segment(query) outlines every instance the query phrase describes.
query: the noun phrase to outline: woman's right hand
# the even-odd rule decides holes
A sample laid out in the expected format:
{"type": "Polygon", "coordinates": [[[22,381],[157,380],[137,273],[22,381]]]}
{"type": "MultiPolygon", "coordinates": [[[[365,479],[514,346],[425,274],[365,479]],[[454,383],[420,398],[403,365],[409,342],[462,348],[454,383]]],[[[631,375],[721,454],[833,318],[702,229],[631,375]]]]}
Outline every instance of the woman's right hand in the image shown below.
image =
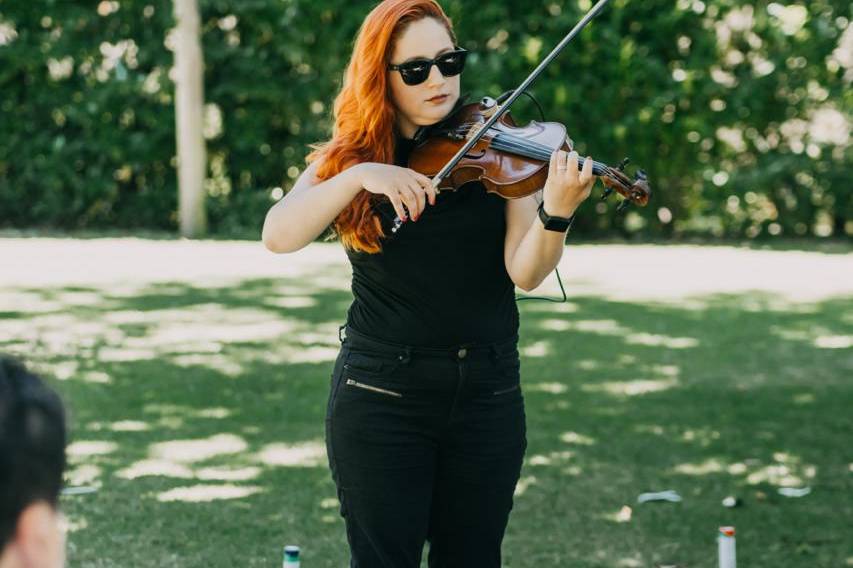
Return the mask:
{"type": "Polygon", "coordinates": [[[430,178],[411,169],[394,165],[374,162],[365,162],[357,165],[359,178],[364,189],[375,194],[383,194],[388,197],[401,220],[407,220],[406,208],[412,214],[412,219],[416,221],[425,208],[427,198],[431,205],[435,205],[436,192],[430,178]]]}

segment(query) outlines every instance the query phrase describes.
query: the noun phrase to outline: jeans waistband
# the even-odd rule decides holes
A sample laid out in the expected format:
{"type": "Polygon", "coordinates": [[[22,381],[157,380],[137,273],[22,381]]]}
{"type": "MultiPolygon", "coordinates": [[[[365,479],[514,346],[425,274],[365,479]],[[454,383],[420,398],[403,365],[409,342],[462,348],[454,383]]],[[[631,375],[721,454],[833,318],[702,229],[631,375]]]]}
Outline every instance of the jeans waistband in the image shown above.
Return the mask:
{"type": "Polygon", "coordinates": [[[356,348],[362,347],[402,355],[407,359],[412,353],[424,356],[462,358],[470,356],[480,356],[487,355],[493,357],[513,351],[517,348],[518,334],[490,343],[479,343],[471,342],[445,347],[431,347],[415,346],[391,342],[373,337],[358,331],[345,324],[339,327],[339,341],[344,345],[356,348]]]}

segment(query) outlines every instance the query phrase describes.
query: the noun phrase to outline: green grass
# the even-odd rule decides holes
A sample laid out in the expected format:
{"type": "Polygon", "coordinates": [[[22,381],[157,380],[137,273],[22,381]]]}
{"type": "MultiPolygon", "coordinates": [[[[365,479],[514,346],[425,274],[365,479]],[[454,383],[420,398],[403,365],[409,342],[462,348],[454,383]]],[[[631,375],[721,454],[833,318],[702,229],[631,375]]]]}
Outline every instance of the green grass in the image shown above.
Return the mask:
{"type": "MultiPolygon", "coordinates": [[[[650,567],[660,564],[715,568],[717,526],[736,525],[739,565],[754,567],[838,567],[853,564],[853,450],[853,358],[843,342],[853,334],[850,297],[781,308],[773,297],[755,293],[704,297],[689,305],[610,301],[594,297],[572,297],[569,304],[521,302],[522,383],[525,395],[529,446],[503,547],[505,567],[650,567]],[[684,501],[636,504],[639,492],[676,489],[684,501]],[[813,487],[805,498],[786,498],[776,492],[782,484],[813,487]],[[730,510],[720,503],[726,495],[740,496],[744,505],[730,510]],[[632,507],[631,520],[616,520],[622,506],[632,507]]],[[[70,520],[69,567],[277,566],[284,544],[300,544],[305,568],[346,567],[348,558],[344,529],[322,445],[331,363],[350,294],[300,279],[254,279],[226,289],[178,283],[149,286],[133,296],[99,288],[17,289],[31,300],[0,314],[0,350],[21,355],[60,391],[70,410],[72,452],[68,483],[98,486],[96,493],[63,497],[62,506],[70,520]],[[174,489],[223,485],[248,496],[208,501],[164,500],[174,489]],[[161,475],[127,476],[128,467],[159,458],[161,475]],[[187,446],[167,445],[176,441],[197,441],[187,446]]],[[[347,281],[348,266],[315,274],[347,281]]]]}

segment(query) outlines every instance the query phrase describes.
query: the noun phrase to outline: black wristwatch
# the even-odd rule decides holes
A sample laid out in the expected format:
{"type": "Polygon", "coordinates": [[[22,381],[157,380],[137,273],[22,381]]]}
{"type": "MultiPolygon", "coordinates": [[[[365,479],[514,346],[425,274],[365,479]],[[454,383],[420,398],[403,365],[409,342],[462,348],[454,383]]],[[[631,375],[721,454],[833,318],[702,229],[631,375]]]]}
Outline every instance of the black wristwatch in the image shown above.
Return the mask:
{"type": "Polygon", "coordinates": [[[539,204],[538,211],[539,217],[543,224],[545,229],[560,232],[565,232],[571,228],[575,218],[574,214],[570,217],[549,216],[544,210],[544,201],[539,204]]]}

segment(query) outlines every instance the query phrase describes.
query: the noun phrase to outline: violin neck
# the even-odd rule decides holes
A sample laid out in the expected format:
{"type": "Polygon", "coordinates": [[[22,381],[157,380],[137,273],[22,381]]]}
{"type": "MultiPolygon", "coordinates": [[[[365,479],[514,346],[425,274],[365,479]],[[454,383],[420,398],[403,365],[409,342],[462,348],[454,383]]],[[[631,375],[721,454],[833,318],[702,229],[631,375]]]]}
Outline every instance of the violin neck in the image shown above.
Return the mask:
{"type": "MultiPolygon", "coordinates": [[[[526,139],[502,133],[497,133],[492,139],[490,145],[498,150],[549,163],[552,152],[551,148],[542,144],[526,139]]],[[[592,160],[593,175],[598,176],[605,176],[609,171],[609,167],[605,164],[592,160]]],[[[586,160],[586,159],[579,156],[578,161],[578,166],[581,170],[586,160]]]]}

